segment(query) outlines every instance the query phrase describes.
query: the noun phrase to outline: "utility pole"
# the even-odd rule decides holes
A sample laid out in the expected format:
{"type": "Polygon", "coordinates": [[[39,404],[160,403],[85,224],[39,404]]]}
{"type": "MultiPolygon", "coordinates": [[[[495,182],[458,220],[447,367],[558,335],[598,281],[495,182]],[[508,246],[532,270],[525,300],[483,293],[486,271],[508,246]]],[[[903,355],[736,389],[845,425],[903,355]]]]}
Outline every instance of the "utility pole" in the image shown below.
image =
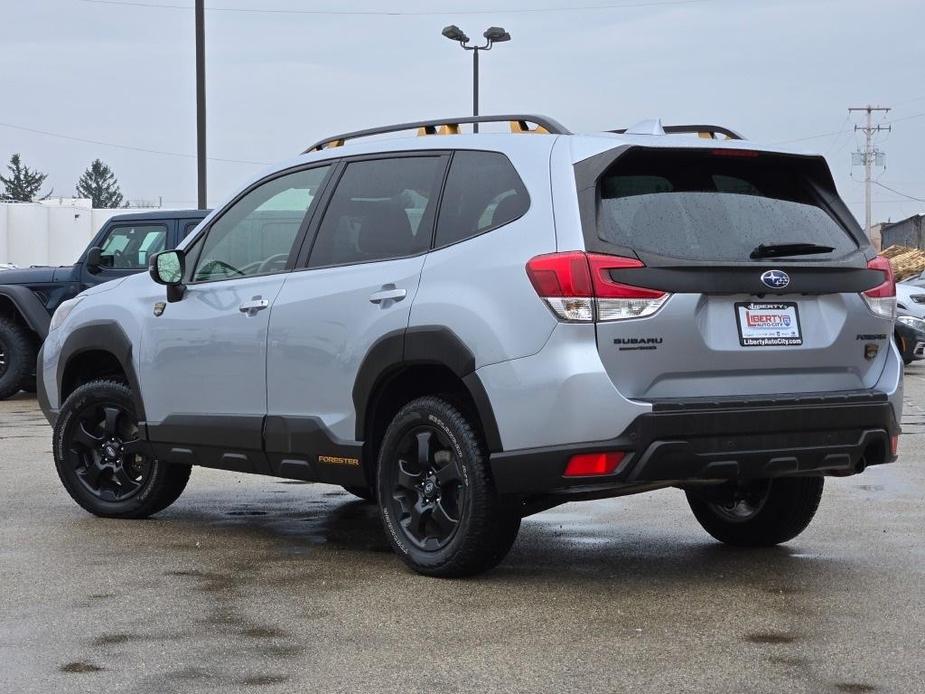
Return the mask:
{"type": "Polygon", "coordinates": [[[204,0],[195,0],[195,36],[196,86],[197,134],[197,181],[198,189],[197,202],[199,210],[207,208],[206,149],[206,115],[205,92],[205,59],[204,36],[204,0]]]}
{"type": "Polygon", "coordinates": [[[873,126],[872,117],[873,112],[881,112],[886,113],[890,111],[890,107],[868,105],[864,107],[849,107],[849,114],[858,111],[866,112],[866,122],[864,126],[855,125],[855,131],[864,131],[866,139],[864,151],[853,153],[853,163],[863,163],[865,167],[865,229],[869,240],[871,236],[872,221],[871,208],[871,169],[874,164],[881,166],[885,160],[885,154],[873,146],[873,136],[880,131],[891,131],[891,126],[884,127],[880,125],[873,126]]]}

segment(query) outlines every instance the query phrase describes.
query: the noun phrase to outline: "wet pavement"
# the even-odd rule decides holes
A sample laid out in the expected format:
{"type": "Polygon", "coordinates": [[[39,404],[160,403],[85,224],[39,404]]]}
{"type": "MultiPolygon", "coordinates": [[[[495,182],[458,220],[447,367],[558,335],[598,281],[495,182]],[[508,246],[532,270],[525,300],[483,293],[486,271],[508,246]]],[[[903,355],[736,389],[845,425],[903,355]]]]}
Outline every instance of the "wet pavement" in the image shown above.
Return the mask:
{"type": "Polygon", "coordinates": [[[425,579],[408,572],[388,550],[374,507],[333,488],[196,468],[181,500],[151,520],[135,521],[98,520],[76,507],[56,479],[50,452],[50,432],[32,397],[0,402],[0,692],[260,692],[455,691],[700,692],[925,692],[925,364],[907,369],[907,403],[900,462],[850,478],[828,480],[819,513],[807,531],[787,545],[767,550],[736,550],[717,544],[696,524],[680,491],[668,490],[622,499],[567,505],[527,519],[511,554],[496,571],[472,581],[425,579]]]}

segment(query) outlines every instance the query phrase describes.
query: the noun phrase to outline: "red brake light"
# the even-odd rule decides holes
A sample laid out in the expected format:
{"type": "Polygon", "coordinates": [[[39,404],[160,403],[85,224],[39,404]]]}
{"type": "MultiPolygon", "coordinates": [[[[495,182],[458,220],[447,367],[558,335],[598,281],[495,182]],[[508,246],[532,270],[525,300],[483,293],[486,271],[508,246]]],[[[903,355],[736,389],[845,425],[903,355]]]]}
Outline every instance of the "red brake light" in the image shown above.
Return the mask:
{"type": "Polygon", "coordinates": [[[573,322],[608,321],[644,317],[655,313],[667,299],[669,295],[662,291],[639,287],[615,281],[610,276],[610,270],[617,269],[646,267],[639,259],[600,254],[588,254],[580,250],[536,256],[527,262],[526,271],[534,289],[560,319],[573,322]]]}
{"type": "Polygon", "coordinates": [[[589,254],[587,258],[591,268],[591,275],[596,298],[654,299],[662,297],[665,293],[661,291],[637,287],[617,282],[610,278],[609,270],[628,268],[641,268],[646,266],[639,260],[616,256],[589,254]]]}
{"type": "Polygon", "coordinates": [[[877,270],[882,272],[885,276],[884,281],[877,286],[864,292],[865,295],[872,298],[885,298],[892,297],[896,295],[893,269],[891,264],[887,258],[878,255],[868,262],[867,267],[872,270],[877,270]]]}
{"type": "Polygon", "coordinates": [[[759,151],[739,149],[734,149],[715,149],[710,152],[714,156],[731,157],[746,158],[754,158],[760,155],[759,151]]]}
{"type": "Polygon", "coordinates": [[[542,297],[589,297],[594,296],[586,253],[574,251],[536,256],[527,263],[527,273],[537,293],[542,297]]]}
{"type": "Polygon", "coordinates": [[[579,454],[574,455],[570,458],[564,473],[565,477],[608,475],[613,473],[625,457],[625,452],[603,452],[579,454]]]}
{"type": "Polygon", "coordinates": [[[527,263],[527,273],[538,294],[543,297],[587,297],[610,298],[658,298],[666,294],[661,291],[637,287],[617,282],[610,278],[609,270],[629,268],[642,268],[646,265],[637,259],[599,254],[588,254],[578,251],[566,252],[536,256],[527,263]]]}

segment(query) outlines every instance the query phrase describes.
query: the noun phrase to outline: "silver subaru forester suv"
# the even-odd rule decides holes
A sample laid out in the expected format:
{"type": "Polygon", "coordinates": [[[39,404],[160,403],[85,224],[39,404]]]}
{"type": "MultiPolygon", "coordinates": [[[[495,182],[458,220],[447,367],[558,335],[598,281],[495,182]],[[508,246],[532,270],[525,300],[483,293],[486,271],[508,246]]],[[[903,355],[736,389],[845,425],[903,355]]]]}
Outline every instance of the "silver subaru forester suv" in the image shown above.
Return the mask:
{"type": "Polygon", "coordinates": [[[54,430],[54,459],[62,482],[77,504],[99,516],[137,518],[159,512],[179,497],[194,465],[339,485],[377,504],[392,548],[417,572],[438,576],[472,575],[496,565],[510,549],[523,517],[569,501],[606,498],[669,487],[683,490],[698,521],[715,539],[735,545],[774,545],[798,536],[816,513],[825,476],[847,476],[896,459],[902,396],[902,363],[891,338],[896,302],[891,268],[873,250],[838,194],[824,158],[756,145],[717,125],[667,126],[652,120],[626,130],[577,136],[547,117],[516,115],[408,123],[326,138],[295,159],[267,170],[211,213],[183,244],[150,258],[150,273],[94,287],[59,307],[39,360],[39,401],[54,430]],[[475,120],[510,132],[461,133],[475,120]]]}

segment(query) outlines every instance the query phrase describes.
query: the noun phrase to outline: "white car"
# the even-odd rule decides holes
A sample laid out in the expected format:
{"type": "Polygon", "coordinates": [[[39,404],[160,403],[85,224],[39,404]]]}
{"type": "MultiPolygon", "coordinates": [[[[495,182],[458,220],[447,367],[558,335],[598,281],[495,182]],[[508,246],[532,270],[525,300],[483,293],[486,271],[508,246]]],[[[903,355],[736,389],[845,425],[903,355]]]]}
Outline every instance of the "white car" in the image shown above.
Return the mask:
{"type": "Polygon", "coordinates": [[[900,315],[907,315],[925,319],[925,279],[917,278],[896,284],[897,306],[897,310],[900,315]]]}

